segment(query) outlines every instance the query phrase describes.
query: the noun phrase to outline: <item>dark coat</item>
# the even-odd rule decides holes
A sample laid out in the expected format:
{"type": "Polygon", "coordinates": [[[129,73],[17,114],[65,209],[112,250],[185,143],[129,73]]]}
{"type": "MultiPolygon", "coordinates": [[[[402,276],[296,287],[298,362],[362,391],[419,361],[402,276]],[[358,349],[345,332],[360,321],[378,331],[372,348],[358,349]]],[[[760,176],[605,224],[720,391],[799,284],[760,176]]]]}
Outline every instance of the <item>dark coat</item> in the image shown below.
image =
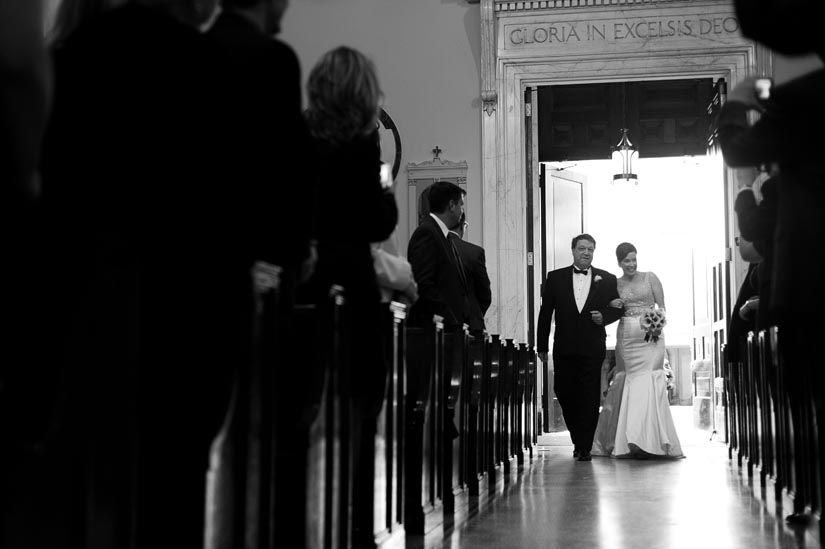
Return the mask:
{"type": "Polygon", "coordinates": [[[591,281],[590,291],[581,313],[577,310],[572,281],[572,265],[549,272],[542,291],[542,302],[539,314],[537,330],[537,352],[547,352],[552,317],[555,312],[555,331],[553,356],[576,356],[594,358],[605,357],[605,326],[619,319],[622,313],[621,309],[610,307],[609,302],[619,297],[617,289],[617,280],[615,276],[603,270],[592,268],[588,276],[594,277],[599,274],[601,281],[591,281]],[[590,311],[599,309],[604,317],[603,325],[597,325],[592,321],[590,311]]]}
{"type": "Polygon", "coordinates": [[[416,229],[410,239],[408,246],[408,259],[412,267],[414,277],[418,285],[419,298],[411,309],[408,321],[410,326],[425,326],[432,322],[433,315],[438,315],[444,318],[445,327],[452,328],[459,327],[469,319],[469,309],[468,290],[462,282],[449,244],[436,221],[429,214],[416,229]]]}
{"type": "MultiPolygon", "coordinates": [[[[763,199],[757,204],[754,194],[750,189],[744,190],[737,195],[734,206],[741,236],[752,243],[762,257],[762,261],[758,262],[758,275],[753,278],[758,281],[758,292],[760,296],[760,306],[756,314],[756,329],[760,330],[769,327],[774,321],[771,303],[771,290],[773,275],[774,245],[774,234],[776,230],[777,218],[779,176],[773,176],[765,181],[760,188],[763,199]]],[[[731,320],[732,326],[735,319],[735,312],[731,320]]]]}
{"type": "Polygon", "coordinates": [[[485,252],[482,247],[460,239],[455,240],[467,277],[469,304],[470,308],[468,322],[471,331],[481,331],[485,330],[484,316],[491,303],[491,285],[486,268],[485,252]]]}
{"type": "MultiPolygon", "coordinates": [[[[370,243],[386,240],[395,229],[399,215],[393,193],[382,188],[380,181],[380,152],[377,132],[366,136],[338,146],[316,141],[314,145],[314,164],[319,167],[316,174],[319,192],[317,205],[317,226],[315,232],[318,243],[317,283],[321,284],[321,295],[326,297],[330,284],[342,285],[350,296],[376,303],[380,302],[370,243]]],[[[306,213],[314,206],[299,209],[306,213]]]]}
{"type": "MultiPolygon", "coordinates": [[[[756,330],[756,315],[752,315],[749,320],[742,319],[739,315],[739,311],[746,301],[758,294],[759,289],[758,264],[751,263],[740,289],[730,317],[728,334],[727,359],[731,361],[741,361],[744,357],[743,350],[748,333],[756,330]]],[[[763,303],[760,295],[760,310],[763,303]]]]}
{"type": "MultiPolygon", "coordinates": [[[[209,115],[216,102],[214,76],[219,69],[217,48],[201,33],[153,10],[132,4],[105,12],[82,25],[54,54],[55,93],[52,115],[46,135],[43,172],[43,200],[47,207],[55,250],[53,260],[67,278],[56,309],[75,329],[88,328],[75,342],[77,349],[89,344],[96,354],[93,360],[80,355],[70,358],[71,366],[90,376],[89,392],[95,399],[107,395],[118,401],[138,390],[138,401],[154,411],[141,425],[172,431],[178,426],[188,434],[209,441],[222,420],[241,337],[236,326],[247,310],[242,281],[249,280],[249,260],[244,243],[245,230],[237,221],[241,204],[236,188],[222,180],[224,159],[218,154],[217,133],[209,115]],[[173,414],[182,393],[193,396],[182,413],[173,414]]],[[[97,416],[107,416],[102,403],[97,416]]],[[[208,454],[200,458],[205,467],[208,454]]]]}
{"type": "Polygon", "coordinates": [[[248,212],[245,222],[248,226],[248,246],[253,257],[293,270],[307,255],[312,222],[307,219],[315,210],[295,207],[312,199],[315,193],[313,177],[307,177],[305,170],[310,165],[311,145],[302,112],[301,77],[298,59],[289,46],[261,32],[247,19],[231,12],[223,12],[207,34],[218,46],[222,59],[215,67],[216,85],[220,103],[212,116],[213,124],[220,129],[219,147],[224,156],[231,159],[225,179],[235,192],[241,192],[248,212]]]}
{"type": "MultiPolygon", "coordinates": [[[[240,328],[250,315],[249,293],[243,290],[250,277],[246,218],[239,182],[224,180],[226,158],[218,152],[219,132],[214,123],[216,75],[221,73],[219,51],[205,35],[151,8],[130,4],[105,12],[82,24],[54,55],[54,105],[44,144],[43,191],[53,242],[51,264],[60,266],[61,282],[51,311],[61,325],[64,392],[53,429],[82,455],[73,467],[87,471],[94,494],[54,494],[65,510],[107,501],[107,515],[132,537],[149,546],[164,543],[177,547],[203,546],[204,472],[208,465],[210,446],[226,415],[234,374],[245,364],[241,355],[250,338],[240,328]]],[[[49,459],[73,463],[62,455],[49,459]]],[[[74,545],[82,542],[62,539],[63,544],[74,545]]],[[[125,545],[125,539],[106,543],[125,545]]]]}

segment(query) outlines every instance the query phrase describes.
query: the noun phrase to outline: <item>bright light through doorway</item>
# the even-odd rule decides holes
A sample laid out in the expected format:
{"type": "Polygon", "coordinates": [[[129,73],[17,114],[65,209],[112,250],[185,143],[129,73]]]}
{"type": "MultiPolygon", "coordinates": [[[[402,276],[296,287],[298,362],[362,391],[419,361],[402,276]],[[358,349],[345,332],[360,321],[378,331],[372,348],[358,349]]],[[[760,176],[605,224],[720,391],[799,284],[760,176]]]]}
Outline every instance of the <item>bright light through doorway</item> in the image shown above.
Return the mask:
{"type": "MultiPolygon", "coordinates": [[[[715,257],[724,252],[724,206],[723,165],[719,157],[674,157],[666,158],[639,159],[633,169],[638,175],[638,185],[621,181],[613,182],[614,165],[609,161],[584,161],[546,164],[549,170],[566,169],[586,176],[584,211],[585,232],[591,233],[598,243],[593,265],[622,276],[615,254],[616,245],[626,241],[633,243],[638,249],[639,270],[656,272],[663,284],[668,315],[668,326],[665,331],[668,345],[692,345],[694,301],[693,262],[715,257]]],[[[607,348],[615,347],[615,329],[608,329],[607,348]]],[[[696,295],[700,311],[708,299],[708,295],[696,295]]]]}

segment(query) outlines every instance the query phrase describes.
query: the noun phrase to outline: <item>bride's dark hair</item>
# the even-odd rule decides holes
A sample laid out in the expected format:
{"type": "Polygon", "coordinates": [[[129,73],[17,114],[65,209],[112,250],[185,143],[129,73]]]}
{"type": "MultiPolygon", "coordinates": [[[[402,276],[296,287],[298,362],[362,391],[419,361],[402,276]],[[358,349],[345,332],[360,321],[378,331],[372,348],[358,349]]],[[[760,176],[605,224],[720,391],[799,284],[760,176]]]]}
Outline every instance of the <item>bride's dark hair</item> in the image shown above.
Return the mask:
{"type": "Polygon", "coordinates": [[[626,242],[622,242],[616,249],[616,256],[619,263],[630,253],[638,253],[637,250],[633,244],[626,242]]]}

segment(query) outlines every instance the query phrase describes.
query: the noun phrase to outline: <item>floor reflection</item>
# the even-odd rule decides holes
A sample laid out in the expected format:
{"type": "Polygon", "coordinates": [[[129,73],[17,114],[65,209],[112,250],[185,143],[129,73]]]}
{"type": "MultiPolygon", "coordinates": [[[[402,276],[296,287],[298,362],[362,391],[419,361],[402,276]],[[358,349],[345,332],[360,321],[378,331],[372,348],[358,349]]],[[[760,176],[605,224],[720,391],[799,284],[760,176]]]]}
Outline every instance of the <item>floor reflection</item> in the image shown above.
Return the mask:
{"type": "Polygon", "coordinates": [[[804,529],[794,529],[772,516],[739,477],[739,470],[729,462],[725,445],[717,440],[710,441],[706,431],[693,432],[689,411],[674,409],[674,415],[687,458],[674,460],[623,460],[596,458],[591,462],[577,462],[572,457],[572,446],[561,444],[539,447],[536,458],[515,484],[504,487],[504,493],[491,501],[472,498],[470,520],[455,531],[450,525],[418,541],[408,539],[407,547],[433,549],[520,548],[692,548],[796,548],[817,546],[804,529]]]}

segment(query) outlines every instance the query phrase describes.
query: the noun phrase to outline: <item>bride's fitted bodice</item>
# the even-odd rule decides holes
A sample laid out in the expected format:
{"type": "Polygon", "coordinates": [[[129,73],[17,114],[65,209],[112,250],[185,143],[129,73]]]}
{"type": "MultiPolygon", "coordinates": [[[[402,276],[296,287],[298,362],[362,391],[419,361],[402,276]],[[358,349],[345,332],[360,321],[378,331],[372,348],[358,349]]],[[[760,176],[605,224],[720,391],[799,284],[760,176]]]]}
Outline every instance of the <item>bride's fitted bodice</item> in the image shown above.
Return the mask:
{"type": "Polygon", "coordinates": [[[653,307],[655,301],[652,287],[648,279],[649,272],[639,273],[632,281],[628,282],[618,279],[617,284],[619,295],[624,303],[624,316],[640,316],[644,311],[653,307]]]}

